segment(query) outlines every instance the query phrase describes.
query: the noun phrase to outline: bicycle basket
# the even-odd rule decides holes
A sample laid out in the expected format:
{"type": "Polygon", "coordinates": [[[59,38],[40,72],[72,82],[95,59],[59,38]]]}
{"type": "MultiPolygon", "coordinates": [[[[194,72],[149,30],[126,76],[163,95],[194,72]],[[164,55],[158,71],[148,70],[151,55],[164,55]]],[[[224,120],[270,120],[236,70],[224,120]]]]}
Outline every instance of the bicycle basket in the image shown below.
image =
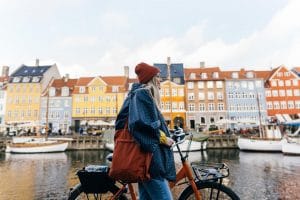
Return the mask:
{"type": "Polygon", "coordinates": [[[108,176],[108,172],[109,170],[108,166],[96,165],[90,165],[86,167],[85,167],[77,172],[80,182],[82,186],[83,192],[88,193],[104,193],[108,192],[110,188],[114,185],[115,181],[108,176]]]}
{"type": "Polygon", "coordinates": [[[224,163],[192,163],[191,165],[195,175],[198,180],[203,181],[215,181],[229,176],[229,170],[228,166],[224,163]]]}

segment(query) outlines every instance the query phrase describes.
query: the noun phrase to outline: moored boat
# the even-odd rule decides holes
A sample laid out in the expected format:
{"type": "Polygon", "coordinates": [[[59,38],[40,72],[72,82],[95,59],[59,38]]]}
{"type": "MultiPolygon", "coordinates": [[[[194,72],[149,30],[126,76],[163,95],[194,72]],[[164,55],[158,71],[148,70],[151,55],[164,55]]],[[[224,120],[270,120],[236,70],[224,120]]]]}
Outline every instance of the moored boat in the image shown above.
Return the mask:
{"type": "Polygon", "coordinates": [[[300,143],[299,139],[285,138],[282,141],[282,151],[284,154],[299,155],[300,155],[300,143]]]}
{"type": "Polygon", "coordinates": [[[66,150],[68,145],[68,142],[53,141],[49,141],[47,140],[43,141],[37,140],[38,141],[32,140],[30,141],[25,142],[11,143],[6,145],[6,152],[9,153],[45,153],[58,152],[62,152],[66,150]]]}
{"type": "Polygon", "coordinates": [[[240,150],[251,151],[260,151],[277,152],[281,152],[282,148],[281,143],[281,139],[272,139],[255,137],[249,138],[244,138],[240,137],[239,139],[238,137],[238,146],[240,150]]]}
{"type": "MultiPolygon", "coordinates": [[[[207,146],[207,141],[200,141],[202,142],[195,141],[191,141],[190,151],[197,151],[206,150],[207,146]]],[[[189,147],[190,140],[185,140],[184,142],[179,144],[180,150],[183,152],[188,151],[189,147]]],[[[177,147],[174,147],[173,150],[174,152],[178,152],[178,151],[177,147]]]]}

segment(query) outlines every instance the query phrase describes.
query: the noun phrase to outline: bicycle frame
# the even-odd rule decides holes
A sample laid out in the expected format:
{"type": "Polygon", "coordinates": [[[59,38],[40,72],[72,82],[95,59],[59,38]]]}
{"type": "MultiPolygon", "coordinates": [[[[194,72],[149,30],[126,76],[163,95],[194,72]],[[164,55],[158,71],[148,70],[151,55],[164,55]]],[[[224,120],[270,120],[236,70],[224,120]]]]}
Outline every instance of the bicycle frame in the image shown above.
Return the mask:
{"type": "MultiPolygon", "coordinates": [[[[176,180],[172,182],[170,180],[169,184],[170,188],[171,188],[175,187],[177,183],[181,180],[185,178],[188,178],[189,183],[191,186],[194,192],[196,200],[201,200],[200,192],[198,190],[196,184],[194,180],[193,174],[191,169],[192,169],[191,165],[190,164],[187,160],[188,154],[189,150],[184,157],[178,145],[179,143],[176,144],[176,145],[178,149],[178,152],[181,158],[182,167],[180,169],[176,174],[176,180]]],[[[137,200],[133,186],[130,182],[129,184],[125,184],[123,186],[111,199],[112,200],[119,196],[124,189],[125,191],[126,185],[128,185],[129,190],[131,197],[132,200],[137,200]]],[[[190,142],[191,144],[191,139],[190,142]]]]}

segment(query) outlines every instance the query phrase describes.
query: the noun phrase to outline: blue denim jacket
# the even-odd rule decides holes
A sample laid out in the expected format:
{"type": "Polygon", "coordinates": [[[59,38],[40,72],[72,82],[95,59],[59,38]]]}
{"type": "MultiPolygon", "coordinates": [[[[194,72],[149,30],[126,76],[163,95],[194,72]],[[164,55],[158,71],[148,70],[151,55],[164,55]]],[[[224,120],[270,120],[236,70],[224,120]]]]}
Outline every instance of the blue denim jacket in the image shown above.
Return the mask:
{"type": "Polygon", "coordinates": [[[165,178],[168,180],[174,181],[176,178],[176,172],[175,168],[173,151],[168,147],[164,145],[160,144],[160,136],[159,129],[166,133],[166,137],[170,135],[164,119],[161,113],[155,104],[150,94],[148,89],[144,88],[143,84],[134,83],[131,90],[128,95],[124,102],[122,107],[117,117],[115,126],[116,130],[124,128],[126,120],[128,119],[128,124],[130,132],[138,143],[140,144],[141,148],[145,151],[153,153],[153,157],[151,163],[150,170],[150,174],[152,178],[159,179],[165,178]]]}

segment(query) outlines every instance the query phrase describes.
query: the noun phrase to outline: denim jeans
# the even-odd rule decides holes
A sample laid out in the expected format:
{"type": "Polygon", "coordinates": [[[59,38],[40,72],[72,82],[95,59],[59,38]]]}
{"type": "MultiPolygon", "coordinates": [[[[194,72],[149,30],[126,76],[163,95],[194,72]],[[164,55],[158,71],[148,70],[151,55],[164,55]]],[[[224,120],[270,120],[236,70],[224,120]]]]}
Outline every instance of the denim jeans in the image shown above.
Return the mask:
{"type": "Polygon", "coordinates": [[[168,181],[166,180],[151,179],[151,180],[144,182],[138,183],[139,195],[139,200],[171,200],[173,199],[172,196],[169,186],[168,181]]]}

